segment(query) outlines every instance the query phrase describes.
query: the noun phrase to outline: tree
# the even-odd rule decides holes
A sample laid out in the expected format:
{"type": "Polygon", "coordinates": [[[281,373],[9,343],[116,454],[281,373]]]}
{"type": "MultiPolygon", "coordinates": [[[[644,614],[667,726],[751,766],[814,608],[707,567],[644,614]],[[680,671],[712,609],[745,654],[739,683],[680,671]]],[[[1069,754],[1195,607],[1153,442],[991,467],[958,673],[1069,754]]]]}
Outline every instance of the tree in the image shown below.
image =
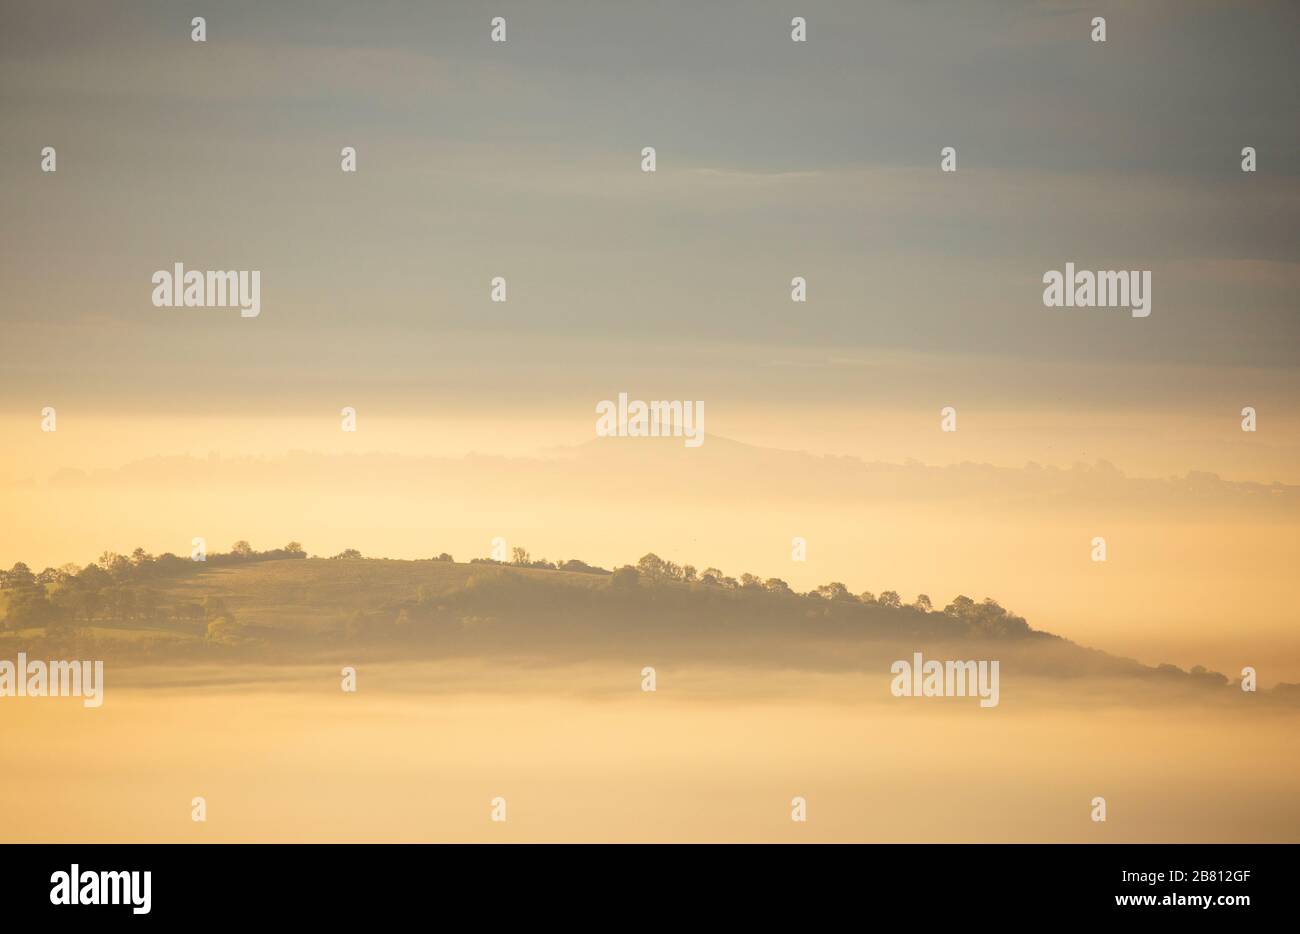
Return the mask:
{"type": "Polygon", "coordinates": [[[840,582],[832,582],[818,587],[814,592],[819,597],[829,600],[844,601],[846,600],[851,601],[855,599],[844,584],[840,582]]]}
{"type": "Polygon", "coordinates": [[[964,595],[959,595],[945,608],[944,613],[963,622],[972,634],[997,638],[1014,637],[1028,634],[1030,630],[1026,621],[1022,618],[1010,613],[989,597],[979,604],[964,595]]]}
{"type": "Polygon", "coordinates": [[[697,581],[697,571],[694,566],[687,564],[682,567],[682,579],[688,583],[697,581]]]}
{"type": "Polygon", "coordinates": [[[6,622],[10,629],[44,626],[55,617],[54,607],[49,600],[44,585],[33,584],[24,587],[11,590],[7,605],[6,622]]]}
{"type": "Polygon", "coordinates": [[[519,566],[525,566],[529,565],[531,560],[529,552],[525,549],[518,546],[512,547],[512,564],[519,566]]]}
{"type": "Polygon", "coordinates": [[[665,564],[663,560],[653,553],[648,553],[639,560],[636,568],[647,577],[653,580],[662,577],[664,573],[665,564]]]}
{"type": "Polygon", "coordinates": [[[92,622],[102,605],[102,591],[83,586],[78,588],[78,597],[77,604],[87,623],[92,622]]]}
{"type": "Polygon", "coordinates": [[[249,558],[254,555],[254,551],[247,540],[238,540],[232,546],[231,553],[237,557],[242,558],[249,558]]]}
{"type": "Polygon", "coordinates": [[[88,589],[98,591],[111,584],[111,577],[104,568],[97,564],[91,564],[83,568],[77,576],[77,581],[79,585],[88,589]]]}
{"type": "Polygon", "coordinates": [[[881,593],[878,599],[878,603],[883,606],[891,608],[897,608],[901,607],[901,597],[896,591],[889,590],[881,593]]]}
{"type": "Polygon", "coordinates": [[[79,588],[71,585],[63,585],[58,588],[49,598],[57,616],[61,618],[74,619],[79,614],[82,594],[79,588]]]}
{"type": "Polygon", "coordinates": [[[334,560],[343,559],[362,559],[362,554],[356,549],[348,548],[332,557],[334,560]]]}
{"type": "Polygon", "coordinates": [[[605,569],[587,564],[586,562],[576,559],[570,559],[558,566],[559,570],[567,571],[573,573],[577,573],[603,575],[608,575],[612,573],[605,569]]]}
{"type": "Polygon", "coordinates": [[[930,597],[925,594],[919,594],[914,604],[915,608],[928,613],[933,609],[930,597]]]}
{"type": "Polygon", "coordinates": [[[130,577],[132,570],[132,565],[126,557],[110,551],[102,552],[99,562],[99,566],[111,580],[119,582],[126,580],[130,577]]]}
{"type": "Polygon", "coordinates": [[[193,562],[188,559],[183,559],[170,552],[162,552],[155,560],[155,565],[160,573],[182,573],[185,569],[193,568],[193,562]]]}
{"type": "Polygon", "coordinates": [[[721,570],[713,567],[709,567],[702,572],[701,581],[707,584],[716,584],[722,581],[725,575],[721,570]]]}
{"type": "Polygon", "coordinates": [[[780,594],[789,594],[793,592],[784,580],[776,578],[768,578],[765,583],[764,586],[767,591],[780,594]]]}
{"type": "Polygon", "coordinates": [[[295,541],[291,541],[284,546],[283,551],[287,554],[294,557],[305,557],[306,553],[301,543],[295,541]]]}
{"type": "Polygon", "coordinates": [[[975,602],[970,598],[964,595],[957,595],[952,602],[945,607],[943,612],[949,616],[960,618],[967,615],[975,606],[975,602]]]}
{"type": "Polygon", "coordinates": [[[639,585],[640,572],[637,568],[630,566],[624,566],[614,571],[611,578],[611,587],[616,590],[623,591],[635,590],[639,585]]]}
{"type": "Polygon", "coordinates": [[[35,576],[24,562],[16,562],[10,571],[4,574],[4,588],[9,589],[30,586],[35,583],[35,576]]]}

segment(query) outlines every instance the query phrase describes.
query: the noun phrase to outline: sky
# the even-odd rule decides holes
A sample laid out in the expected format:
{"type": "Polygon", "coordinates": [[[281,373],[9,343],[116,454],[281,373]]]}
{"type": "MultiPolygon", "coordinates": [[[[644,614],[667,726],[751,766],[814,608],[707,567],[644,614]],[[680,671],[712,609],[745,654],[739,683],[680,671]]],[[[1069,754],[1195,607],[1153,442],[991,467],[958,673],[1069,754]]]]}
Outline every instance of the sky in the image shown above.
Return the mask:
{"type": "MultiPolygon", "coordinates": [[[[300,538],[314,553],[354,546],[403,558],[483,547],[501,530],[521,529],[535,554],[565,550],[607,566],[663,546],[664,516],[714,551],[680,558],[816,584],[822,571],[860,589],[911,588],[947,595],[979,582],[1038,625],[1084,640],[1132,633],[1147,601],[1167,600],[1161,630],[1130,641],[1151,662],[1162,646],[1237,663],[1219,641],[1225,615],[1251,615],[1300,670],[1294,615],[1277,609],[1279,572],[1294,556],[1294,509],[1229,517],[1217,534],[1260,550],[1258,562],[1219,562],[1209,545],[1198,579],[1217,581],[1212,601],[1166,553],[1154,593],[1134,569],[1106,613],[1081,609],[1087,584],[1022,573],[1012,541],[1056,540],[1052,515],[995,532],[1004,546],[982,556],[976,529],[999,524],[992,506],[956,533],[942,511],[847,509],[862,536],[828,524],[838,564],[789,569],[790,528],[832,521],[818,495],[782,474],[783,516],[763,538],[763,499],[626,510],[614,535],[610,510],[574,482],[531,504],[512,495],[548,458],[592,440],[596,402],[617,397],[705,400],[709,435],[763,448],[941,467],[969,461],[1011,470],[1107,461],[1134,478],[1212,472],[1234,482],[1299,484],[1300,127],[1295,52],[1300,9],[1289,3],[492,3],[16,3],[0,9],[0,319],[1,563],[87,561],[106,548],[185,552],[190,536],[300,538]],[[153,307],[151,275],[179,262],[196,269],[260,269],[262,314],[248,320],[231,309],[153,307]],[[1043,307],[1041,275],[1070,261],[1079,268],[1152,270],[1152,312],[1043,307]],[[392,497],[393,458],[467,459],[471,453],[517,457],[468,495],[453,484],[410,488],[416,504],[392,497]],[[338,461],[347,507],[330,514],[297,494],[293,451],[390,458],[365,475],[338,461]],[[196,481],[186,465],[215,459],[270,463],[250,489],[220,475],[196,481]],[[178,491],[165,497],[131,479],[152,458],[180,458],[178,491]],[[930,542],[967,536],[975,543],[946,562],[902,564],[930,542]],[[411,517],[456,516],[443,535],[413,533],[411,517]],[[97,476],[94,495],[68,494],[69,478],[97,476]],[[809,42],[790,42],[790,16],[808,18],[809,42]],[[342,406],[357,408],[359,432],[338,431],[342,406]],[[939,432],[940,408],[956,407],[959,431],[939,432]],[[1243,405],[1258,409],[1259,432],[1239,431],[1243,405]],[[507,43],[488,40],[493,15],[507,17],[507,43]],[[807,277],[808,302],[790,302],[791,277],[807,277]],[[489,281],[507,277],[508,302],[490,302],[489,281]],[[40,172],[41,147],[57,148],[58,171],[40,172]],[[357,148],[357,173],[340,171],[341,147],[357,148]],[[58,432],[40,432],[42,407],[57,408],[58,432]],[[1107,17],[1107,42],[1089,41],[1094,15],[1107,17]],[[207,17],[207,42],[189,40],[194,15],[207,17]],[[942,147],[957,149],[957,172],[940,172],[942,147]],[[642,147],[656,147],[657,172],[640,171],[642,147]],[[1258,171],[1241,172],[1242,147],[1256,147],[1258,171]],[[1186,610],[1198,635],[1177,630],[1186,610]]],[[[1181,542],[1177,503],[1133,527],[1153,543],[1181,542]]],[[[1102,521],[1082,516],[1068,534],[1086,543],[1102,521]]],[[[677,486],[651,492],[662,504],[694,476],[681,465],[677,486]]]]}
{"type": "Polygon", "coordinates": [[[470,371],[500,403],[565,388],[591,393],[571,369],[596,357],[622,368],[663,360],[683,393],[742,351],[746,398],[813,391],[843,400],[836,365],[816,379],[753,371],[764,363],[914,353],[957,367],[971,363],[1009,398],[1025,391],[1016,369],[1125,364],[1078,401],[1117,406],[1170,395],[1165,365],[1180,367],[1180,391],[1294,392],[1300,144],[1293,42],[1300,14],[1291,4],[906,4],[801,4],[811,41],[790,43],[787,3],[615,4],[499,3],[510,27],[506,44],[490,43],[485,8],[477,4],[224,4],[208,13],[208,42],[189,41],[191,4],[6,4],[2,48],[5,323],[14,347],[0,384],[15,408],[57,393],[75,403],[143,411],[219,393],[231,405],[268,397],[309,408],[317,392],[393,386],[394,403],[417,409],[463,392],[470,371]],[[155,309],[148,276],[178,260],[196,268],[260,268],[265,312],[253,322],[212,309],[155,309]],[[1153,270],[1154,314],[1138,321],[1117,310],[1044,309],[1041,275],[1070,261],[1080,268],[1153,270]],[[1094,13],[1109,14],[1106,43],[1085,42],[1094,13]],[[42,145],[57,147],[59,172],[35,172],[42,145]],[[809,279],[806,307],[788,301],[792,276],[809,279]],[[488,301],[491,276],[508,278],[509,302],[488,301]],[[957,148],[958,172],[938,172],[940,148],[957,148]],[[644,145],[657,147],[658,172],[638,171],[644,145]],[[339,150],[357,148],[358,173],[340,172],[339,150]],[[1258,149],[1259,172],[1239,171],[1244,145],[1258,149]]]}

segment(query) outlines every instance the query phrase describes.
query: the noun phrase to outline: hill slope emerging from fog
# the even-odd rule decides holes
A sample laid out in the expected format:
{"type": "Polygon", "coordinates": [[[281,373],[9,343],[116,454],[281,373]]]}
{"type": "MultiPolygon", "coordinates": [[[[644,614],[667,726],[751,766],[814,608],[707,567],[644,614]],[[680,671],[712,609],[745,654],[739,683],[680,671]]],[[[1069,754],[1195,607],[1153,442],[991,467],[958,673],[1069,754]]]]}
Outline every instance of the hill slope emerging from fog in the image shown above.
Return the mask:
{"type": "MultiPolygon", "coordinates": [[[[780,581],[744,575],[739,582],[711,569],[700,575],[652,556],[614,573],[578,562],[509,564],[487,561],[365,559],[358,556],[307,559],[293,549],[269,553],[213,555],[203,564],[169,556],[107,557],[100,565],[24,577],[19,568],[5,574],[0,649],[54,657],[96,657],[139,662],[174,660],[285,662],[345,658],[513,657],[542,663],[605,660],[796,667],[818,670],[875,670],[919,650],[931,657],[1000,659],[1004,671],[1044,676],[1137,679],[1209,689],[1228,687],[1229,678],[1197,667],[1188,673],[1171,665],[1152,667],[1083,647],[1036,628],[993,601],[957,597],[940,610],[923,599],[905,606],[895,593],[854,595],[837,582],[800,595],[780,581]]],[[[1273,693],[1290,696],[1295,689],[1285,684],[1273,693]]]]}

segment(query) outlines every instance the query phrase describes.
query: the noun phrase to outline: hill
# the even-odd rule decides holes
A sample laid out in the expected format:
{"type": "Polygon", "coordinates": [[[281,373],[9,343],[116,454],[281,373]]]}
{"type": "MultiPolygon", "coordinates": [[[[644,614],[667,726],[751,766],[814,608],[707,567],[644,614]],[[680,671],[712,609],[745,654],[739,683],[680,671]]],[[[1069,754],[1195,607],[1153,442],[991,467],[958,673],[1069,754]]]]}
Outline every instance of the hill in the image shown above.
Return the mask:
{"type": "MultiPolygon", "coordinates": [[[[855,595],[837,581],[800,594],[778,579],[732,578],[711,567],[702,573],[647,554],[638,564],[611,571],[578,562],[533,561],[519,549],[512,564],[484,559],[460,564],[447,555],[427,560],[372,559],[349,551],[333,558],[308,558],[297,543],[269,552],[255,552],[241,541],[229,554],[213,554],[201,562],[170,556],[105,554],[96,565],[35,573],[21,564],[2,574],[0,652],[59,657],[97,657],[137,663],[187,660],[278,663],[330,659],[507,656],[543,663],[619,658],[638,665],[647,660],[838,670],[874,669],[914,650],[947,657],[1000,659],[1004,673],[1066,678],[1099,677],[1146,680],[1207,689],[1228,687],[1228,677],[1200,668],[1152,667],[1083,647],[1032,626],[991,599],[956,598],[939,610],[923,595],[910,605],[891,592],[855,595]]],[[[1273,694],[1294,695],[1295,687],[1282,684],[1273,694]]]]}

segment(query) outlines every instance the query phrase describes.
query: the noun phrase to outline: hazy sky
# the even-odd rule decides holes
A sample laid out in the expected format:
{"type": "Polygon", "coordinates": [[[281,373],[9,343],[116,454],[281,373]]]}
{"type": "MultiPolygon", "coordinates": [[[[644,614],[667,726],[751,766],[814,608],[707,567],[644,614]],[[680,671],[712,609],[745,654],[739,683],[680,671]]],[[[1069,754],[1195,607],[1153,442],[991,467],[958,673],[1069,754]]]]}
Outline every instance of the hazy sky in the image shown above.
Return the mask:
{"type": "Polygon", "coordinates": [[[365,393],[389,410],[505,406],[589,405],[622,389],[683,399],[732,387],[737,405],[795,397],[822,405],[871,398],[937,408],[897,373],[852,374],[853,361],[926,357],[930,383],[1011,405],[1151,407],[1273,405],[1296,398],[1300,137],[1295,57],[1300,11],[1293,4],[1177,3],[496,3],[364,3],[6,3],[0,21],[0,166],[4,408],[26,412],[47,404],[126,411],[244,411],[246,404],[335,412],[338,393],[365,393]],[[153,308],[149,275],[178,260],[198,269],[261,269],[263,314],[253,320],[228,310],[153,308]],[[1044,309],[1040,276],[1068,261],[1095,269],[1152,269],[1153,314],[1139,321],[1120,309],[1044,309]],[[490,15],[507,16],[508,43],[488,41],[490,15]],[[809,42],[789,41],[791,14],[808,17],[809,42]],[[491,276],[509,279],[509,303],[488,301],[491,276]],[[1108,42],[1089,42],[1091,16],[1108,16],[1108,42]],[[808,277],[809,303],[790,303],[789,280],[808,277]],[[40,148],[57,147],[58,173],[39,172],[40,148]],[[207,16],[208,42],[191,43],[189,18],[207,16]],[[939,172],[939,150],[957,147],[958,173],[939,172]],[[1259,172],[1240,172],[1242,146],[1258,148],[1259,172]],[[339,150],[357,147],[359,172],[341,173],[339,150]],[[644,145],[658,148],[658,173],[638,170],[644,145]]]}

